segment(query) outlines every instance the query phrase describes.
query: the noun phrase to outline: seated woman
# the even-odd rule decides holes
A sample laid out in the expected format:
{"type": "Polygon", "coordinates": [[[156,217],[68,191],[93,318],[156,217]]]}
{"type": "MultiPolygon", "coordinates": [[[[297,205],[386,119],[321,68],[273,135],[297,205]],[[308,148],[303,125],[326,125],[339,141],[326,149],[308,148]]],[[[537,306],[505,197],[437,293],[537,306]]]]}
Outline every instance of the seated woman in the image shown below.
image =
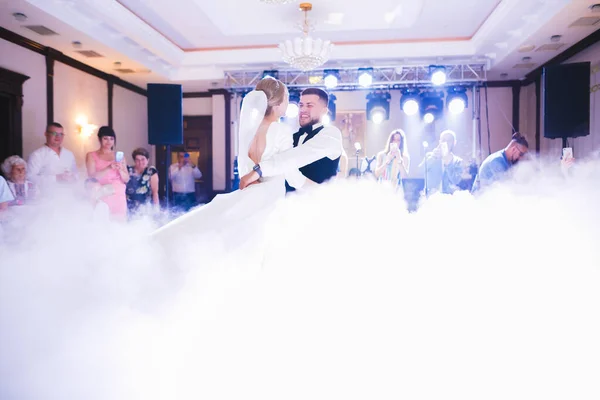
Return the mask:
{"type": "Polygon", "coordinates": [[[127,204],[130,214],[134,213],[142,206],[148,204],[152,204],[157,208],[159,204],[158,190],[159,186],[159,179],[157,171],[154,166],[148,166],[149,162],[149,152],[143,148],[138,148],[133,151],[132,156],[134,162],[134,166],[128,166],[128,170],[130,178],[126,188],[127,204]]]}
{"type": "Polygon", "coordinates": [[[100,149],[86,154],[86,165],[89,178],[95,178],[102,186],[112,186],[112,194],[108,196],[103,197],[103,201],[108,205],[112,220],[126,221],[127,213],[127,208],[125,190],[129,177],[124,156],[123,160],[117,161],[114,149],[116,141],[116,136],[112,128],[103,125],[98,131],[98,139],[100,143],[100,149]]]}
{"type": "Polygon", "coordinates": [[[2,170],[7,179],[8,186],[14,198],[14,200],[10,202],[9,206],[16,206],[23,205],[36,199],[37,194],[36,187],[32,182],[26,179],[27,174],[27,162],[19,156],[15,155],[7,158],[2,165],[2,170]]]}
{"type": "Polygon", "coordinates": [[[410,164],[410,159],[407,148],[405,131],[398,129],[391,132],[388,138],[385,149],[377,155],[377,166],[375,172],[376,178],[381,182],[388,182],[396,189],[401,188],[402,180],[407,178],[410,164]]]}
{"type": "Polygon", "coordinates": [[[13,201],[14,201],[14,197],[5,179],[1,176],[0,177],[0,212],[6,211],[8,208],[9,204],[13,201]]]}

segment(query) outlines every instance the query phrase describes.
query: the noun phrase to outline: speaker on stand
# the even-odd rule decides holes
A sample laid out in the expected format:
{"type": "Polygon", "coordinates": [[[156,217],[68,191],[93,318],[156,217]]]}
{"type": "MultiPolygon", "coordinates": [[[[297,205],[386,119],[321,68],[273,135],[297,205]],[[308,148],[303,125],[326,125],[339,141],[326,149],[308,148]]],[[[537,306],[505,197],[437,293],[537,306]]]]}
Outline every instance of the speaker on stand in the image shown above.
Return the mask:
{"type": "Polygon", "coordinates": [[[183,94],[181,85],[171,84],[147,84],[147,91],[148,125],[148,143],[156,146],[156,160],[159,177],[160,182],[165,182],[160,187],[159,193],[160,197],[164,199],[164,205],[168,208],[170,203],[169,194],[170,190],[169,171],[171,156],[171,145],[183,145],[183,94]]]}
{"type": "Polygon", "coordinates": [[[543,134],[546,139],[562,139],[562,148],[570,147],[568,139],[586,136],[590,134],[590,96],[591,66],[590,62],[583,62],[544,67],[542,74],[542,100],[543,134]]]}

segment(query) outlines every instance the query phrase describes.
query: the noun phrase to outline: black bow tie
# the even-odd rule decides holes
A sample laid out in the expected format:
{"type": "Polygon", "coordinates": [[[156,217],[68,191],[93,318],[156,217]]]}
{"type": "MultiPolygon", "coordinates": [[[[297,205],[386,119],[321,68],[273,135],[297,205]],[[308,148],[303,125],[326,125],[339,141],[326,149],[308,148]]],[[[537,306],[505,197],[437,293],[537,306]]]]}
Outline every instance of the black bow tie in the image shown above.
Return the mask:
{"type": "Polygon", "coordinates": [[[308,134],[312,132],[313,131],[312,126],[313,125],[308,125],[310,126],[302,127],[299,130],[299,135],[306,134],[308,134]]]}

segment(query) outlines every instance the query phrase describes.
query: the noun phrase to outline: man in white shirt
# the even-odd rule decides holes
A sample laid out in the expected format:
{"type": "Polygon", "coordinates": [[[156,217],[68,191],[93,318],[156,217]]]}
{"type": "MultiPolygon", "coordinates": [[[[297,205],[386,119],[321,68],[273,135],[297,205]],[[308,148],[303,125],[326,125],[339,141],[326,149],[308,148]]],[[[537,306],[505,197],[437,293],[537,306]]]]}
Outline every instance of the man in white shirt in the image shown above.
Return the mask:
{"type": "MultiPolygon", "coordinates": [[[[240,183],[240,189],[243,189],[263,176],[267,177],[281,175],[289,170],[298,169],[310,181],[320,184],[336,176],[340,158],[343,150],[341,131],[336,127],[331,125],[324,127],[321,121],[328,111],[328,96],[326,92],[317,88],[308,88],[302,92],[299,107],[299,118],[300,130],[293,136],[294,148],[279,153],[255,166],[252,171],[241,178],[240,183]]],[[[286,186],[287,191],[293,191],[292,187],[286,186]]]]}
{"type": "Polygon", "coordinates": [[[32,152],[29,157],[27,169],[28,177],[33,183],[46,188],[51,185],[57,183],[73,183],[77,181],[78,177],[78,172],[74,154],[70,151],[62,146],[64,135],[64,130],[61,124],[54,122],[47,126],[45,134],[46,142],[44,146],[32,152]]]}
{"type": "Polygon", "coordinates": [[[196,204],[195,180],[202,177],[201,171],[193,164],[190,161],[189,153],[179,152],[178,155],[178,163],[172,164],[169,170],[169,177],[172,183],[173,199],[173,203],[174,207],[187,211],[196,204]]]}

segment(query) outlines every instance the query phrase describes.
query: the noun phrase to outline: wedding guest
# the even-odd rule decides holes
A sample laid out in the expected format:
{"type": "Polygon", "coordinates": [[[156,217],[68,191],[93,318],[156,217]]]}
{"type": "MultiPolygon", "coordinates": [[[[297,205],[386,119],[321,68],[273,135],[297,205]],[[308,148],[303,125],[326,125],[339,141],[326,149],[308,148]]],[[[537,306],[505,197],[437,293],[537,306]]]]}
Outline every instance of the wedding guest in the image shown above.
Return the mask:
{"type": "Polygon", "coordinates": [[[159,179],[156,167],[148,165],[150,156],[148,151],[143,148],[137,148],[132,153],[132,158],[134,161],[134,166],[128,166],[128,170],[130,178],[127,184],[126,192],[127,196],[127,205],[130,213],[134,213],[142,206],[148,204],[159,205],[158,188],[159,190],[159,179]]]}
{"type": "Polygon", "coordinates": [[[46,127],[45,135],[46,139],[45,145],[31,153],[28,160],[28,169],[27,167],[28,178],[39,187],[47,187],[57,182],[64,183],[74,183],[78,178],[78,172],[75,157],[71,151],[62,146],[65,134],[62,125],[54,121],[46,127]]]}
{"type": "Polygon", "coordinates": [[[201,171],[190,160],[189,153],[179,152],[178,155],[178,163],[172,164],[169,170],[169,176],[172,184],[173,196],[173,203],[174,207],[187,211],[194,206],[196,202],[195,183],[195,179],[200,179],[202,175],[201,171]]]}
{"type": "Polygon", "coordinates": [[[7,158],[2,165],[2,170],[7,180],[8,186],[15,200],[10,203],[10,206],[23,205],[30,201],[35,199],[37,192],[34,184],[26,178],[27,163],[20,157],[15,155],[7,158]]]}
{"type": "Polygon", "coordinates": [[[395,188],[401,187],[402,180],[407,178],[410,164],[410,159],[406,143],[406,135],[403,130],[398,129],[391,132],[389,136],[384,150],[377,154],[377,165],[375,171],[375,177],[382,182],[389,182],[395,188]]]}
{"type": "Polygon", "coordinates": [[[13,196],[5,179],[1,176],[0,177],[0,212],[7,210],[11,202],[14,201],[14,196],[13,196]]]}
{"type": "Polygon", "coordinates": [[[527,154],[529,147],[527,140],[521,133],[518,132],[513,134],[510,142],[505,148],[497,152],[490,154],[483,162],[476,177],[471,191],[475,192],[489,186],[495,182],[506,178],[509,170],[517,164],[521,158],[527,154]]]}
{"type": "Polygon", "coordinates": [[[427,153],[423,161],[420,166],[425,166],[426,180],[426,188],[427,194],[431,194],[435,192],[439,192],[447,194],[451,194],[458,190],[458,186],[462,179],[463,169],[463,160],[453,153],[456,143],[456,133],[450,130],[445,130],[440,135],[438,146],[431,152],[427,153]]]}
{"type": "Polygon", "coordinates": [[[98,138],[100,146],[98,150],[87,153],[86,158],[86,164],[88,176],[97,180],[100,185],[112,187],[112,194],[107,196],[103,197],[103,201],[108,205],[112,219],[121,221],[125,221],[127,216],[126,187],[129,177],[125,160],[125,156],[121,161],[116,161],[115,147],[116,139],[116,135],[112,128],[105,126],[101,126],[98,131],[98,138]]]}

